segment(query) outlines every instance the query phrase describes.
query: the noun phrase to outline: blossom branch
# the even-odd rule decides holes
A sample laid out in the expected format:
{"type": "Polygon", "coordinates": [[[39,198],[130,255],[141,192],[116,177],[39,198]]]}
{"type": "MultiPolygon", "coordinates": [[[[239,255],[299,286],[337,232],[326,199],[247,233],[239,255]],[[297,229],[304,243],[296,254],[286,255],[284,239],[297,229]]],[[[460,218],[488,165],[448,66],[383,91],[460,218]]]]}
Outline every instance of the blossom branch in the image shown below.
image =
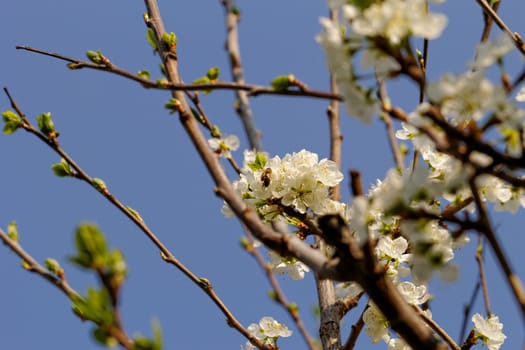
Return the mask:
{"type": "MultiPolygon", "coordinates": [[[[227,35],[225,48],[228,54],[233,81],[238,84],[244,84],[244,76],[240,52],[238,36],[238,24],[240,19],[240,15],[233,0],[221,0],[225,10],[227,35]]],[[[235,108],[243,124],[251,148],[261,152],[263,150],[260,131],[257,130],[250,105],[247,92],[243,90],[235,90],[236,97],[235,108]]]]}
{"type": "Polygon", "coordinates": [[[247,84],[242,84],[233,82],[219,81],[213,83],[201,84],[184,84],[181,80],[177,82],[171,82],[155,81],[141,77],[118,67],[113,64],[109,65],[97,64],[65,56],[58,53],[49,52],[27,46],[16,46],[16,48],[52,57],[69,62],[74,66],[68,65],[71,69],[80,69],[84,68],[105,71],[121,76],[139,83],[147,88],[175,91],[223,90],[239,90],[248,92],[248,96],[271,95],[310,97],[324,99],[333,99],[342,100],[342,97],[328,92],[313,89],[289,90],[277,90],[271,87],[261,85],[247,84]]]}
{"type": "Polygon", "coordinates": [[[487,315],[491,314],[490,300],[488,291],[488,287],[486,279],[483,257],[484,246],[483,245],[483,239],[480,234],[478,237],[478,246],[476,250],[476,260],[478,265],[479,273],[479,279],[483,294],[483,298],[487,315]]]}

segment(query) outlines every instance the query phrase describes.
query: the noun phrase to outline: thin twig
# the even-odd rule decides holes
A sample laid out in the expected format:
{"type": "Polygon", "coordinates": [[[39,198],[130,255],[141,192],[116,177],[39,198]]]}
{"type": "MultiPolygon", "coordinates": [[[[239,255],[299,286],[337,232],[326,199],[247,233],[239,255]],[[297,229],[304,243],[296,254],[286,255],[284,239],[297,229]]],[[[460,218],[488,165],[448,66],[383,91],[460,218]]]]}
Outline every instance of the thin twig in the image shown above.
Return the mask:
{"type": "Polygon", "coordinates": [[[25,269],[42,277],[60,290],[70,299],[77,297],[77,298],[81,298],[80,294],[70,286],[65,278],[59,278],[54,274],[49,271],[35,260],[30,254],[25,251],[19,243],[13,240],[0,228],[0,240],[25,262],[24,267],[25,269]]]}
{"type": "Polygon", "coordinates": [[[502,30],[506,32],[513,40],[516,46],[521,53],[525,56],[525,44],[520,36],[517,32],[513,32],[507,25],[498,15],[492,7],[488,4],[486,0],[476,0],[481,7],[485,14],[491,18],[498,26],[502,30]]]}
{"type": "Polygon", "coordinates": [[[254,240],[251,234],[247,230],[248,237],[250,241],[250,246],[246,249],[248,253],[252,255],[264,272],[271,286],[275,296],[274,300],[286,310],[294,322],[306,343],[309,349],[314,350],[315,346],[314,340],[306,328],[299,314],[299,310],[289,302],[274,274],[266,262],[261,253],[260,250],[253,246],[254,240]]]}
{"type": "Polygon", "coordinates": [[[471,311],[474,305],[476,299],[479,292],[480,283],[478,279],[475,285],[470,299],[468,304],[464,306],[464,313],[462,325],[458,341],[460,343],[462,342],[467,328],[468,320],[471,311]]]}
{"type": "Polygon", "coordinates": [[[485,204],[481,199],[473,177],[470,181],[470,186],[478,212],[478,220],[480,227],[480,231],[487,239],[492,249],[512,291],[515,299],[521,309],[522,319],[525,323],[525,291],[518,275],[513,271],[492,227],[485,204]]]}
{"type": "Polygon", "coordinates": [[[476,254],[475,257],[478,265],[479,273],[479,279],[482,291],[484,303],[487,315],[491,314],[490,300],[488,291],[488,287],[486,277],[483,259],[484,246],[483,243],[483,238],[480,233],[478,237],[478,246],[476,250],[476,254]]]}
{"type": "MultiPolygon", "coordinates": [[[[394,160],[396,165],[399,170],[404,170],[403,157],[399,147],[393,126],[392,120],[389,114],[385,112],[381,112],[381,119],[384,123],[386,127],[387,135],[394,160]]],[[[386,85],[384,81],[378,81],[379,89],[379,97],[382,103],[388,105],[390,104],[388,95],[386,91],[386,85]]]]}
{"type": "Polygon", "coordinates": [[[461,350],[459,345],[456,344],[454,340],[450,337],[446,331],[444,330],[431,318],[420,308],[416,306],[414,306],[414,308],[418,313],[421,318],[437,333],[444,341],[448,343],[450,347],[454,350],[461,350]]]}
{"type": "Polygon", "coordinates": [[[352,324],[351,331],[349,337],[347,341],[344,345],[342,349],[343,350],[353,350],[357,341],[358,338],[364,326],[364,322],[363,317],[364,313],[368,307],[369,306],[366,306],[361,313],[361,314],[357,322],[353,325],[352,324]]]}
{"type": "MultiPolygon", "coordinates": [[[[240,18],[240,13],[236,12],[236,6],[233,0],[221,0],[225,10],[225,17],[227,34],[226,39],[226,48],[230,64],[233,81],[238,84],[244,84],[244,75],[240,52],[238,34],[238,25],[240,18]]],[[[235,90],[236,100],[235,106],[244,127],[251,148],[257,151],[262,151],[261,133],[257,130],[247,93],[243,90],[235,90]]]]}
{"type": "Polygon", "coordinates": [[[333,100],[342,100],[342,97],[328,92],[310,89],[286,90],[277,90],[268,86],[221,81],[219,80],[213,83],[201,84],[186,84],[179,82],[173,82],[155,81],[141,77],[118,67],[113,64],[110,65],[96,64],[62,55],[58,53],[49,52],[27,46],[16,46],[16,48],[52,57],[69,62],[74,65],[74,69],[86,68],[91,69],[105,71],[118,75],[137,82],[145,87],[155,89],[175,91],[223,90],[239,90],[248,92],[248,96],[269,95],[294,96],[301,97],[309,97],[333,100]]]}

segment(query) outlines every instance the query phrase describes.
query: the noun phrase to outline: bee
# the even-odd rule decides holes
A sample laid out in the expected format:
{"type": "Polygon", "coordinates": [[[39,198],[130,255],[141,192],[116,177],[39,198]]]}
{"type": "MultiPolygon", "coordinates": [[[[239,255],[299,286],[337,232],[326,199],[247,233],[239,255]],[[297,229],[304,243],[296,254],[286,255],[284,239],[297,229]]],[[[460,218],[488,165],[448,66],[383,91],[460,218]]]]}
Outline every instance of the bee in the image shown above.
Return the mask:
{"type": "Polygon", "coordinates": [[[265,187],[267,187],[270,185],[272,170],[271,168],[265,168],[263,172],[260,178],[260,179],[263,183],[264,188],[265,187]]]}

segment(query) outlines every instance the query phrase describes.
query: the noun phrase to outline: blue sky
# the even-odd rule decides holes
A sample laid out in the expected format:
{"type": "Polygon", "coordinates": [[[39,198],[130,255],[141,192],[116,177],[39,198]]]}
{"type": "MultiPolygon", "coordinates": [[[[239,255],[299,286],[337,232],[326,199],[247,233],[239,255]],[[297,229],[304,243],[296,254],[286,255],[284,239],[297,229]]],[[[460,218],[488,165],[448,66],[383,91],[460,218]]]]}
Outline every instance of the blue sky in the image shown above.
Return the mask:
{"type": "MultiPolygon", "coordinates": [[[[61,61],[17,50],[14,45],[27,45],[83,59],[87,50],[101,50],[115,64],[130,71],[148,69],[155,78],[159,77],[158,60],[146,42],[142,13],[146,10],[142,1],[41,1],[19,0],[3,4],[4,15],[0,25],[0,84],[7,86],[29,118],[50,110],[59,132],[61,145],[90,175],[104,179],[110,190],[126,204],[136,209],[174,254],[198,275],[208,278],[239,320],[246,326],[269,314],[292,327],[290,318],[266,296],[270,287],[252,258],[240,249],[239,238],[244,234],[237,220],[225,219],[220,212],[221,202],[213,193],[213,184],[175,116],[169,115],[163,106],[169,96],[166,92],[149,90],[118,77],[95,71],[69,71],[61,61]]],[[[166,348],[206,349],[212,347],[237,348],[245,340],[225,324],[223,315],[197,287],[159,258],[159,254],[142,233],[96,192],[77,180],[56,178],[49,168],[60,159],[35,138],[21,131],[0,137],[2,196],[0,204],[0,226],[5,228],[12,219],[18,222],[23,247],[41,262],[51,256],[62,262],[71,285],[81,292],[96,283],[94,277],[65,262],[73,252],[73,230],[81,222],[95,222],[106,233],[110,246],[123,250],[131,272],[123,291],[122,314],[128,333],[151,334],[150,320],[157,318],[163,327],[166,348]]],[[[323,53],[313,39],[320,29],[318,18],[327,13],[325,1],[238,0],[242,13],[240,43],[247,82],[266,85],[276,75],[292,73],[312,87],[328,89],[323,53]]],[[[5,248],[0,249],[0,335],[3,349],[97,349],[90,336],[91,324],[81,322],[71,313],[69,301],[47,282],[21,269],[19,259],[5,248]]],[[[224,45],[224,12],[218,0],[210,1],[159,1],[167,29],[177,33],[181,75],[189,83],[213,66],[220,66],[223,79],[230,80],[224,45]]],[[[267,152],[282,155],[305,148],[328,157],[328,129],[325,115],[326,101],[300,98],[261,96],[250,100],[267,152]]],[[[449,15],[449,25],[442,38],[430,44],[429,76],[433,79],[445,72],[463,72],[480,37],[481,17],[476,1],[449,1],[437,9],[449,15]]],[[[392,164],[381,124],[363,125],[343,114],[343,172],[352,167],[362,170],[365,186],[382,177],[392,164]]],[[[461,268],[460,281],[451,285],[438,281],[432,284],[434,318],[457,339],[463,306],[474,287],[477,272],[473,254],[475,243],[457,253],[461,268]]],[[[504,324],[507,340],[504,349],[516,349],[523,345],[523,323],[489,251],[486,261],[492,307],[504,324]]],[[[525,279],[522,249],[525,239],[522,230],[525,223],[523,210],[514,215],[494,215],[494,223],[521,279],[525,279]]],[[[248,147],[233,107],[233,93],[220,90],[202,98],[205,110],[223,132],[241,135],[242,147],[248,147]]],[[[312,310],[316,303],[314,281],[311,276],[298,283],[279,277],[289,299],[300,304],[302,316],[313,335],[318,327],[312,310]]],[[[514,31],[525,33],[523,21],[516,14],[525,12],[525,3],[503,1],[500,13],[514,31]]],[[[418,99],[413,85],[396,83],[390,90],[394,102],[410,110],[418,99]]],[[[283,349],[302,348],[303,342],[298,334],[279,342],[283,349]]],[[[523,60],[516,54],[509,57],[509,73],[523,69],[523,60]]],[[[361,335],[361,349],[373,348],[366,336],[361,335]]],[[[0,96],[0,110],[9,109],[7,98],[0,96]]],[[[347,329],[358,316],[352,315],[343,324],[347,329]]],[[[484,313],[480,299],[475,310],[484,313]]],[[[345,188],[344,201],[350,200],[345,188]]]]}

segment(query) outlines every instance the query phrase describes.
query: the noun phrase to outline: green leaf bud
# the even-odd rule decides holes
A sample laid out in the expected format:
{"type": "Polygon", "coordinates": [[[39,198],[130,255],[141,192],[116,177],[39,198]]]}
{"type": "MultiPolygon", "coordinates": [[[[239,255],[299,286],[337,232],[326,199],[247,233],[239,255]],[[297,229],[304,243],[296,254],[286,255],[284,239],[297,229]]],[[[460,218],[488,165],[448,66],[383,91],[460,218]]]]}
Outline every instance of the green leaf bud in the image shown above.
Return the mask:
{"type": "Polygon", "coordinates": [[[18,242],[19,240],[19,235],[16,221],[12,221],[12,222],[8,224],[7,229],[7,234],[9,238],[15,242],[18,242]]]}
{"type": "Polygon", "coordinates": [[[211,136],[215,138],[221,138],[222,136],[220,129],[217,125],[213,125],[210,132],[211,132],[211,136]]]}
{"type": "Polygon", "coordinates": [[[137,72],[137,75],[141,78],[150,80],[150,75],[149,71],[145,70],[141,70],[137,72]]]}
{"type": "Polygon", "coordinates": [[[82,224],[76,229],[75,236],[75,242],[77,253],[77,255],[69,258],[70,261],[86,269],[100,269],[105,265],[108,252],[106,241],[104,236],[97,226],[92,224],[82,224]]]}
{"type": "Polygon", "coordinates": [[[59,277],[63,276],[63,270],[57,260],[56,260],[52,258],[47,258],[45,261],[45,265],[48,270],[55,275],[59,277]]]}
{"type": "Polygon", "coordinates": [[[144,222],[143,218],[141,216],[138,211],[134,210],[132,207],[128,206],[126,206],[126,208],[130,213],[131,214],[137,219],[141,222],[144,222]]]}
{"type": "Polygon", "coordinates": [[[208,77],[211,82],[212,80],[212,82],[217,80],[219,76],[220,71],[219,67],[213,67],[209,69],[208,70],[206,76],[208,77]]]}
{"type": "Polygon", "coordinates": [[[165,108],[168,109],[170,114],[173,114],[180,111],[181,109],[181,104],[179,100],[175,98],[172,98],[165,103],[165,108]]]}
{"type": "Polygon", "coordinates": [[[164,32],[162,36],[162,40],[170,52],[175,53],[176,49],[177,39],[177,35],[176,37],[175,33],[171,32],[170,33],[164,32]]]}
{"type": "Polygon", "coordinates": [[[75,173],[65,159],[61,159],[60,163],[53,164],[52,166],[52,170],[55,175],[59,177],[73,176],[76,174],[75,173]]]}
{"type": "Polygon", "coordinates": [[[46,113],[40,114],[40,115],[36,117],[37,123],[40,131],[47,136],[47,137],[52,139],[57,137],[58,133],[56,132],[54,123],[52,120],[50,111],[46,113]]]}
{"type": "Polygon", "coordinates": [[[86,53],[87,58],[92,62],[98,65],[100,65],[104,64],[104,61],[103,56],[100,50],[96,51],[94,51],[88,50],[86,53]]]}
{"type": "Polygon", "coordinates": [[[11,134],[15,132],[18,128],[22,126],[22,120],[20,116],[19,116],[14,112],[10,110],[7,110],[2,113],[2,115],[4,123],[3,133],[7,134],[11,134]]]}
{"type": "Polygon", "coordinates": [[[98,191],[103,192],[107,192],[107,187],[105,183],[102,179],[98,178],[93,178],[92,180],[92,184],[98,191]]]}
{"type": "Polygon", "coordinates": [[[285,91],[293,85],[292,82],[291,75],[282,75],[275,78],[271,81],[271,86],[277,91],[285,91]]]}

